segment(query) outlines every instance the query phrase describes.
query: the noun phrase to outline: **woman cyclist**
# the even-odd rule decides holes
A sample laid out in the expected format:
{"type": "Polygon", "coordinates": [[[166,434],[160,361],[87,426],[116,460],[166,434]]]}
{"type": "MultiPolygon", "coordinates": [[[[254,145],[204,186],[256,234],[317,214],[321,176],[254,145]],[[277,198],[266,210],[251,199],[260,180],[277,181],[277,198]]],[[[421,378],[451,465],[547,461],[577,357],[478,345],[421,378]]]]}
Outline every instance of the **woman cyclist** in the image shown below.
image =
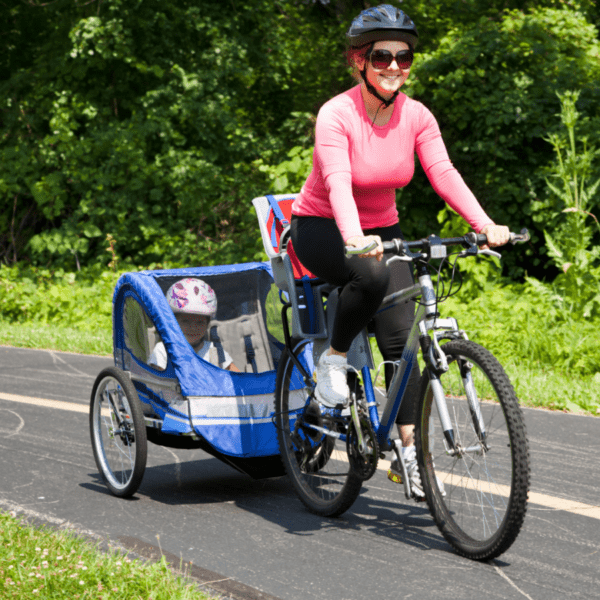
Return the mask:
{"type": "MultiPolygon", "coordinates": [[[[382,241],[402,237],[395,201],[395,190],[408,184],[414,172],[415,151],[434,190],[477,231],[487,235],[489,247],[508,243],[508,227],[497,225],[489,218],[450,161],[435,118],[425,106],[401,93],[400,89],[409,75],[418,36],[415,24],[402,10],[387,4],[361,11],[347,32],[348,58],[355,71],[358,85],[326,102],[317,117],[312,171],[292,207],[291,233],[294,250],[305,267],[325,281],[342,287],[329,349],[322,354],[317,365],[316,399],[325,406],[333,407],[348,402],[346,354],[354,338],[374,316],[385,295],[413,284],[412,272],[407,263],[395,263],[389,268],[382,260],[382,241]],[[346,257],[343,246],[364,248],[374,241],[375,249],[358,256],[346,257]]],[[[385,361],[400,359],[414,316],[414,304],[406,303],[381,312],[374,320],[376,338],[385,361]]],[[[415,497],[424,497],[417,466],[413,435],[420,374],[417,367],[411,374],[408,390],[397,419],[403,455],[415,497]]],[[[394,366],[385,364],[386,385],[390,383],[394,366]]],[[[398,482],[398,464],[393,464],[389,477],[398,482]]]]}

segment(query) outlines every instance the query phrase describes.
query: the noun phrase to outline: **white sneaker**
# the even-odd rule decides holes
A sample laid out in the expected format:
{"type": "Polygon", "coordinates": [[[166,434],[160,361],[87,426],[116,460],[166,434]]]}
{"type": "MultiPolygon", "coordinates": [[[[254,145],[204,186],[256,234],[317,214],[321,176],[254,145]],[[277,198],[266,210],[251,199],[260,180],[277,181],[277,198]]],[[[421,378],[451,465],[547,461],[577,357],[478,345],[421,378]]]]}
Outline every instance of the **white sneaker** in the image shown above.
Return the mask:
{"type": "MultiPolygon", "coordinates": [[[[401,447],[402,456],[406,467],[412,492],[417,499],[423,499],[425,496],[417,462],[416,447],[414,445],[406,447],[401,447]]],[[[395,483],[402,483],[402,471],[397,459],[393,460],[388,471],[388,478],[395,483]]],[[[443,498],[446,494],[443,483],[436,475],[436,482],[443,498]]],[[[400,440],[394,440],[398,447],[402,444],[400,440]]]]}
{"type": "Polygon", "coordinates": [[[318,363],[316,371],[317,385],[315,391],[316,398],[322,404],[327,407],[334,408],[339,405],[346,407],[349,403],[349,389],[347,383],[347,358],[339,355],[327,355],[327,349],[321,356],[318,363]]]}
{"type": "Polygon", "coordinates": [[[402,447],[401,451],[408,475],[412,491],[417,498],[424,498],[425,496],[418,466],[416,451],[416,447],[413,445],[406,447],[402,447]]]}

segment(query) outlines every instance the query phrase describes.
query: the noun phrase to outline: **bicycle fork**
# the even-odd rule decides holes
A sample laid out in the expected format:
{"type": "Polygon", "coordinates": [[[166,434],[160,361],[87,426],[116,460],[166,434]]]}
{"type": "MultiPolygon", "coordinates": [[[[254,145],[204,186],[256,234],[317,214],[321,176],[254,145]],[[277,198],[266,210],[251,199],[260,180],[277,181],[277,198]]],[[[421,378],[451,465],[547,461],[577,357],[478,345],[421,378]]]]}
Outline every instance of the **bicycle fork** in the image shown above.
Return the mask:
{"type": "Polygon", "coordinates": [[[451,455],[472,451],[488,450],[486,443],[487,434],[478,396],[471,373],[472,365],[468,360],[459,360],[460,373],[474,428],[480,442],[480,446],[467,448],[461,448],[460,440],[456,440],[451,418],[448,409],[445,392],[439,376],[449,371],[447,359],[439,344],[439,339],[445,337],[453,339],[467,339],[466,334],[459,330],[455,318],[448,319],[437,319],[434,326],[432,322],[422,322],[420,326],[422,335],[427,335],[427,331],[432,331],[431,343],[427,351],[427,357],[430,385],[447,445],[447,453],[451,455]]]}

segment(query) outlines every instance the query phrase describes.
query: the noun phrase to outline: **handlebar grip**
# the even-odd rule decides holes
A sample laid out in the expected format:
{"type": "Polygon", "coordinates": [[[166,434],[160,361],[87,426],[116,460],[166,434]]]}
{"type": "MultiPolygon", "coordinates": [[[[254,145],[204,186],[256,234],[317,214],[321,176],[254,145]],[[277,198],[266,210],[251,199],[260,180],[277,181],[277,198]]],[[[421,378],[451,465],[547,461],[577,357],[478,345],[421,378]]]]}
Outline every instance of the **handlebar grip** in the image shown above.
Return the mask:
{"type": "MultiPolygon", "coordinates": [[[[526,242],[529,241],[530,237],[528,230],[524,227],[519,234],[512,232],[509,233],[509,243],[513,244],[526,242]]],[[[487,244],[487,238],[485,234],[476,234],[476,244],[479,246],[487,244]]]]}
{"type": "Polygon", "coordinates": [[[360,255],[369,252],[377,247],[377,242],[373,241],[366,246],[362,248],[357,248],[353,246],[345,246],[345,251],[346,255],[360,255]]]}

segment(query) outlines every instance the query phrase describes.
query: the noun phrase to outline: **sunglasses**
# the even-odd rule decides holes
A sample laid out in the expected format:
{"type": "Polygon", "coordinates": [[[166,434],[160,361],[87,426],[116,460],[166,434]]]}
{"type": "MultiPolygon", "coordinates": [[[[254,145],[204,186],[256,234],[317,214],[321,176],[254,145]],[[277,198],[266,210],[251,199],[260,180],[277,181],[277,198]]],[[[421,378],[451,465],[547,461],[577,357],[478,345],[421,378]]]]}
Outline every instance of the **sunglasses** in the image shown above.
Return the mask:
{"type": "Polygon", "coordinates": [[[380,70],[387,69],[391,64],[394,59],[400,69],[409,69],[413,62],[413,54],[412,50],[402,50],[393,55],[390,51],[378,49],[371,52],[369,59],[374,69],[380,70]]]}

